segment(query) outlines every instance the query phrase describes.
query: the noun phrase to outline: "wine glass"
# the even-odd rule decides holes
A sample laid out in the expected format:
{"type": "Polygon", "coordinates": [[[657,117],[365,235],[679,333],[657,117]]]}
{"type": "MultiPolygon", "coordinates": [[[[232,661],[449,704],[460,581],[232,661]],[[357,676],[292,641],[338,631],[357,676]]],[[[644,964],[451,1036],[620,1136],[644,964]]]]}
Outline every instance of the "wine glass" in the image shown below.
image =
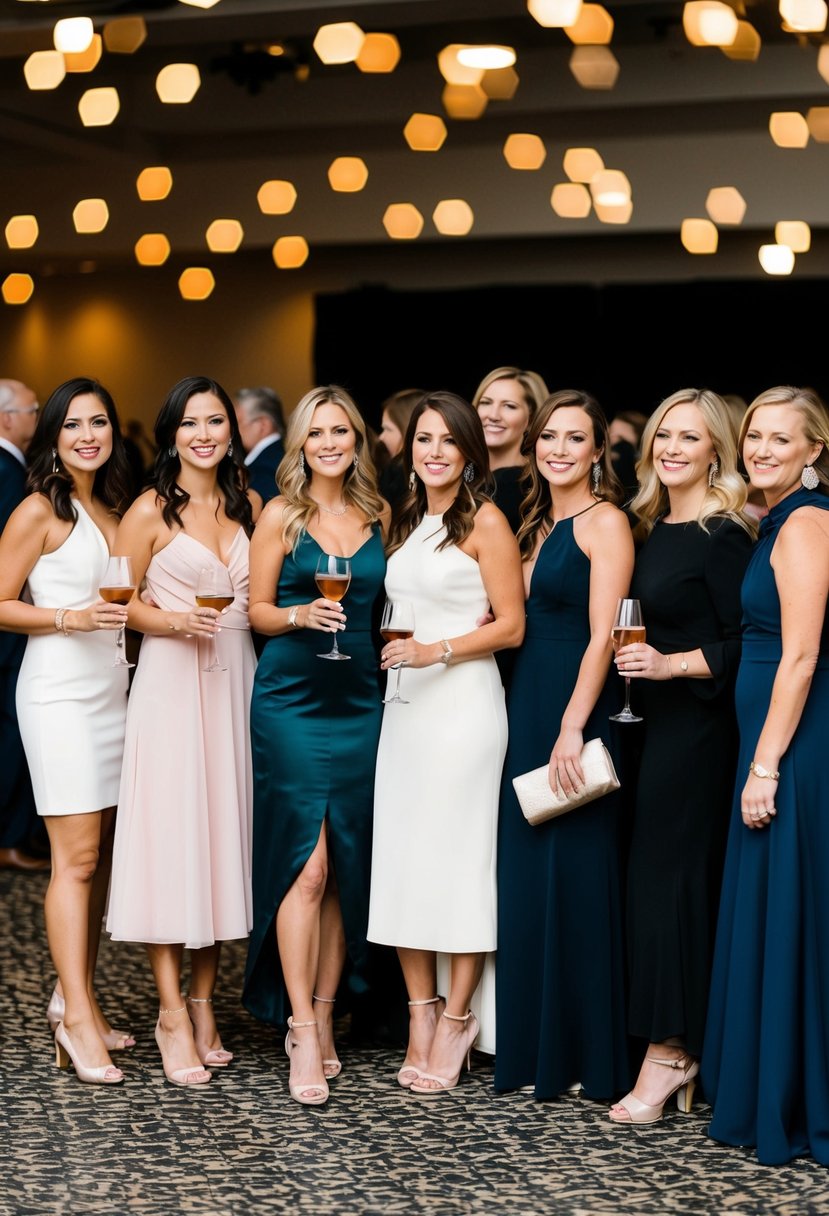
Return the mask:
{"type": "MultiPolygon", "coordinates": [[[[380,628],[381,635],[386,643],[396,640],[404,640],[412,637],[414,632],[414,609],[412,603],[406,600],[395,600],[387,599],[383,610],[380,628]]],[[[397,663],[392,666],[397,674],[396,685],[394,695],[384,699],[384,704],[410,704],[400,696],[400,686],[402,663],[397,663]]]]}
{"type": "MultiPolygon", "coordinates": [[[[132,599],[135,589],[135,580],[133,575],[131,558],[123,556],[109,556],[99,589],[100,596],[105,602],[126,605],[132,599]]],[[[130,668],[136,665],[124,658],[125,624],[118,631],[116,639],[116,658],[111,666],[130,668]]]]}
{"type": "MultiPolygon", "coordinates": [[[[348,590],[351,579],[351,559],[333,555],[322,554],[318,560],[315,577],[317,587],[323,597],[332,602],[340,602],[348,590]]],[[[337,660],[350,660],[351,656],[340,652],[338,646],[337,635],[335,631],[332,650],[316,656],[324,659],[337,660]]]]}
{"type": "MultiPolygon", "coordinates": [[[[214,567],[201,569],[199,574],[196,595],[196,602],[199,607],[209,607],[221,611],[232,604],[235,597],[233,585],[228,570],[220,561],[214,567]]],[[[228,670],[221,662],[218,654],[216,633],[212,637],[212,654],[208,666],[202,669],[206,672],[223,671],[228,670]]]]}
{"type": "MultiPolygon", "coordinates": [[[[639,599],[619,598],[614,623],[611,632],[612,645],[616,652],[624,646],[638,642],[644,643],[646,639],[646,630],[642,620],[641,605],[639,599]]],[[[644,720],[631,712],[629,701],[630,693],[630,677],[625,675],[625,702],[623,710],[609,718],[613,721],[630,723],[644,720]]]]}

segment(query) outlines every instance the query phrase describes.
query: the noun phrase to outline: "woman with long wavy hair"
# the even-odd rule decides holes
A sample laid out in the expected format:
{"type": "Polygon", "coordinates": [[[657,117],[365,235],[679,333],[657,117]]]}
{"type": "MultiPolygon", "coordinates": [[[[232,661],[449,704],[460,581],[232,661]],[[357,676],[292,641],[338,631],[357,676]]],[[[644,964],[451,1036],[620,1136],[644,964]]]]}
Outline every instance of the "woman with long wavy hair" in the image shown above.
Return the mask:
{"type": "Polygon", "coordinates": [[[506,516],[516,535],[521,525],[521,503],[525,489],[523,482],[527,472],[527,462],[524,450],[525,439],[537,411],[549,396],[549,389],[539,373],[510,366],[503,366],[492,370],[480,382],[471,401],[482,421],[494,481],[493,500],[506,516]]]}
{"type": "Polygon", "coordinates": [[[167,1080],[179,1086],[199,1085],[211,1080],[210,1068],[227,1066],[233,1054],[223,1048],[212,1008],[222,941],[246,937],[251,925],[250,865],[251,767],[247,720],[255,660],[248,624],[248,551],[252,520],[235,411],[224,389],[211,378],[190,376],[177,383],[169,392],[154,426],[158,451],[152,487],[139,497],[122,520],[117,539],[119,551],[131,557],[136,584],[145,588],[129,604],[129,625],[144,635],[129,705],[107,928],[115,939],[146,943],[161,1005],[155,1035],[167,1080]],[[229,582],[220,591],[232,602],[222,611],[200,604],[202,576],[229,582]],[[190,994],[181,996],[183,949],[191,949],[190,994]],[[213,644],[220,647],[220,666],[209,660],[213,644]]]}
{"type": "Polygon", "coordinates": [[[123,1073],[112,1065],[109,1051],[134,1046],[134,1038],[111,1027],[96,1000],[93,981],[109,874],[112,827],[121,769],[127,689],[126,668],[114,666],[116,651],[111,631],[120,629],[126,620],[125,607],[107,603],[98,595],[127,493],[128,467],[114,404],[108,392],[94,379],[76,378],[59,386],[45,403],[30,448],[29,495],[12,514],[0,542],[0,628],[29,636],[17,687],[18,717],[39,815],[44,816],[51,846],[52,874],[45,901],[47,937],[59,980],[46,1013],[55,1032],[59,1064],[72,1059],[78,1078],[87,1082],[113,1084],[123,1080],[123,1073]]]}
{"type": "Polygon", "coordinates": [[[382,669],[405,666],[405,704],[386,704],[377,762],[369,940],[397,948],[409,997],[410,1017],[408,1049],[397,1082],[414,1093],[431,1096],[454,1088],[479,1032],[483,1050],[494,1051],[491,980],[478,992],[487,958],[496,947],[495,848],[499,785],[506,742],[506,710],[493,652],[521,643],[524,616],[518,547],[503,514],[491,503],[487,450],[479,417],[467,402],[447,391],[428,394],[415,409],[407,429],[404,459],[411,491],[392,527],[386,587],[388,599],[409,601],[414,607],[414,637],[388,641],[382,652],[382,669]],[[448,995],[439,997],[438,954],[448,995]],[[489,604],[492,618],[479,626],[489,604]]]}
{"type": "Polygon", "coordinates": [[[258,665],[251,710],[254,771],[254,915],[243,997],[246,1007],[262,1021],[289,1027],[285,1045],[290,1061],[290,1094],[299,1104],[320,1105],[329,1097],[328,1081],[341,1073],[332,1029],[334,1003],[367,990],[367,923],[374,765],[381,710],[371,621],[385,572],[383,541],[389,509],[378,494],[364,421],[349,394],[339,386],[323,386],[306,393],[290,416],[278,478],[281,494],[265,506],[254,535],[251,553],[251,624],[268,639],[258,665]],[[320,595],[315,576],[321,557],[351,562],[345,605],[320,595]],[[344,661],[324,662],[323,641],[343,630],[344,661]]]}
{"type": "Polygon", "coordinates": [[[645,426],[638,469],[640,489],[631,506],[647,539],[638,553],[630,595],[640,600],[648,641],[621,647],[616,658],[618,670],[635,681],[644,733],[635,802],[628,872],[629,1033],[648,1044],[635,1088],[609,1113],[617,1124],[651,1123],[661,1118],[666,1100],[678,1090],[680,1109],[689,1110],[702,1047],[737,740],[733,693],[740,648],[740,588],[753,543],[754,526],[745,513],[746,488],[737,468],[737,450],[726,404],[711,390],[682,389],[661,403],[645,426]]]}

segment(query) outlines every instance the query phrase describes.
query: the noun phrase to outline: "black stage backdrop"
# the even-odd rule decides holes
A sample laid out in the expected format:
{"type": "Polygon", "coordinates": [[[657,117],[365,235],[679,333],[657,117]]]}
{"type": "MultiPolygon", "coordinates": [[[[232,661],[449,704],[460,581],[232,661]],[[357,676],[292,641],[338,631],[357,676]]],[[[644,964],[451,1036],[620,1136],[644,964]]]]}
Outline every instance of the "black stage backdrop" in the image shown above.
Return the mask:
{"type": "Polygon", "coordinates": [[[642,285],[533,285],[433,291],[397,291],[381,287],[366,287],[346,293],[318,295],[316,302],[315,366],[318,383],[340,383],[352,393],[371,425],[378,426],[380,402],[391,393],[401,388],[449,389],[469,398],[485,373],[507,363],[540,371],[551,389],[578,388],[593,392],[610,416],[625,408],[649,412],[666,396],[681,387],[708,387],[722,393],[738,393],[748,401],[765,389],[781,383],[814,386],[826,400],[829,389],[826,330],[827,280],[796,281],[706,281],[642,285]]]}

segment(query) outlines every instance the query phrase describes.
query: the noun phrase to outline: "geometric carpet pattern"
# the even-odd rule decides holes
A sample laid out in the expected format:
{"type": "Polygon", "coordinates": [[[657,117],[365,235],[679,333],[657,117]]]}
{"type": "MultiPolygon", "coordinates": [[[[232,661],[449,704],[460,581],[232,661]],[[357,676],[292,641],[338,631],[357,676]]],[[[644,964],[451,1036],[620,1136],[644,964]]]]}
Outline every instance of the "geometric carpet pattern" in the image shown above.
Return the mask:
{"type": "Polygon", "coordinates": [[[238,1002],[245,951],[242,942],[226,946],[215,1009],[225,1044],[237,1057],[206,1086],[189,1091],[166,1084],[152,1035],[157,1007],[143,949],[103,940],[98,975],[100,992],[113,1023],[136,1034],[137,1048],[117,1055],[127,1080],[118,1087],[85,1086],[69,1071],[56,1070],[45,1010],[54,979],[43,930],[42,900],[47,877],[0,870],[0,1216],[293,1216],[441,1216],[566,1214],[572,1216],[699,1214],[806,1216],[829,1212],[829,1174],[809,1158],[778,1169],[760,1166],[752,1151],[724,1148],[706,1138],[707,1107],[682,1117],[674,1108],[660,1124],[638,1129],[613,1127],[603,1105],[575,1097],[539,1104],[527,1093],[496,1095],[492,1089],[492,1060],[479,1054],[456,1092],[424,1101],[402,1090],[394,1081],[403,1053],[384,1045],[349,1046],[347,1034],[337,1040],[344,1069],[325,1108],[302,1108],[289,1099],[282,1038],[250,1017],[238,1002]]]}

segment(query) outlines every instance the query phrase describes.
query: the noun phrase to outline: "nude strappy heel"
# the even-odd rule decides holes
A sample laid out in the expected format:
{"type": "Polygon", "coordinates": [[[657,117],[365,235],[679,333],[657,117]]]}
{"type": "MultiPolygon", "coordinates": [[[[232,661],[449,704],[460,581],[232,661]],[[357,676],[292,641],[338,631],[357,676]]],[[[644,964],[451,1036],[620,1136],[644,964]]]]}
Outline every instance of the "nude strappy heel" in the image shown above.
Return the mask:
{"type": "MultiPolygon", "coordinates": [[[[291,1084],[289,1079],[289,1088],[290,1096],[300,1104],[309,1105],[322,1105],[329,1099],[329,1091],[327,1083],[324,1079],[322,1084],[314,1082],[298,1085],[291,1084]]],[[[300,1022],[295,1022],[292,1016],[287,1018],[288,1030],[285,1040],[285,1048],[287,1056],[291,1060],[292,1051],[296,1043],[293,1037],[293,1032],[298,1029],[310,1027],[315,1027],[315,1032],[319,1031],[315,1020],[300,1022]]]]}
{"type": "Polygon", "coordinates": [[[168,1071],[160,1041],[160,1016],[177,1014],[186,1011],[186,1004],[176,1009],[169,1009],[159,1008],[159,1018],[157,1022],[154,1035],[162,1060],[162,1065],[166,1079],[172,1084],[177,1086],[194,1088],[208,1083],[212,1078],[212,1073],[202,1067],[194,1068],[181,1068],[168,1071]]]}
{"type": "Polygon", "coordinates": [[[682,1077],[666,1096],[662,1105],[651,1105],[644,1103],[629,1093],[609,1111],[609,1118],[618,1125],[633,1124],[644,1125],[656,1123],[662,1119],[665,1105],[676,1092],[678,1111],[686,1114],[691,1112],[696,1077],[699,1071],[699,1062],[686,1053],[674,1058],[646,1056],[647,1061],[666,1067],[682,1071],[682,1077]],[[626,1112],[626,1117],[613,1113],[620,1108],[626,1112]]]}
{"type": "Polygon", "coordinates": [[[78,1079],[84,1082],[95,1084],[120,1084],[124,1079],[124,1074],[114,1065],[109,1065],[90,1068],[81,1063],[71,1042],[62,1021],[55,1027],[56,1065],[62,1069],[67,1069],[70,1059],[78,1079]]]}
{"type": "MultiPolygon", "coordinates": [[[[337,1058],[333,1058],[327,1059],[323,1058],[323,1068],[324,1074],[327,1080],[331,1080],[339,1076],[342,1070],[342,1066],[341,1061],[337,1058]]],[[[325,998],[314,994],[311,1001],[334,1005],[336,998],[325,998]]]]}
{"type": "MultiPolygon", "coordinates": [[[[233,1060],[233,1053],[222,1047],[218,1049],[210,1049],[205,1052],[203,1058],[199,1052],[202,1064],[207,1068],[220,1067],[226,1067],[233,1060]]],[[[188,1006],[195,1005],[213,1004],[213,996],[206,998],[195,998],[189,995],[185,998],[188,1006]]],[[[196,1027],[191,1015],[191,1019],[195,1031],[196,1027]]],[[[198,1053],[198,1043],[196,1047],[198,1053]]]]}
{"type": "MultiPolygon", "coordinates": [[[[450,1091],[458,1086],[464,1060],[463,1054],[457,1073],[451,1077],[447,1077],[426,1073],[420,1073],[417,1081],[413,1082],[410,1088],[411,1092],[423,1096],[434,1096],[450,1091]],[[423,1086],[422,1081],[431,1080],[439,1083],[434,1087],[423,1086]]],[[[465,1023],[468,1029],[463,1046],[467,1071],[471,1071],[471,1051],[479,1032],[479,1025],[475,1015],[471,1010],[465,1015],[451,1015],[445,1011],[440,1015],[450,1021],[465,1023]]]]}
{"type": "MultiPolygon", "coordinates": [[[[399,1085],[404,1088],[410,1088],[415,1081],[423,1074],[413,1065],[406,1063],[404,1058],[404,1063],[399,1070],[397,1074],[397,1080],[399,1085]]],[[[435,996],[436,997],[420,1000],[407,1001],[409,1007],[414,1007],[430,1005],[440,1002],[443,998],[439,995],[435,996]]]]}
{"type": "MultiPolygon", "coordinates": [[[[99,1035],[108,1051],[126,1050],[135,1046],[136,1041],[130,1032],[124,1032],[112,1029],[107,1033],[99,1035]]],[[[63,1021],[65,1014],[65,1001],[62,995],[54,988],[47,1007],[46,1015],[52,1034],[56,1033],[57,1025],[63,1021]]]]}

